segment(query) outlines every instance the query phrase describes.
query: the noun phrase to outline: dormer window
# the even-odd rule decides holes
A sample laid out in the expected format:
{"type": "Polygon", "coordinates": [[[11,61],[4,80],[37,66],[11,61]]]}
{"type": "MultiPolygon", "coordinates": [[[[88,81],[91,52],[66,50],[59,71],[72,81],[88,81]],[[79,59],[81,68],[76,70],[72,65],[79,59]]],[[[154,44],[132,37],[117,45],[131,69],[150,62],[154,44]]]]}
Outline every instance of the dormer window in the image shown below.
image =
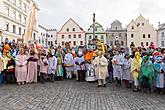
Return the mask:
{"type": "Polygon", "coordinates": [[[140,25],[140,23],[138,23],[137,26],[138,28],[140,25]]]}
{"type": "Polygon", "coordinates": [[[117,27],[114,28],[117,30],[117,27]]]}
{"type": "Polygon", "coordinates": [[[69,32],[69,28],[67,28],[67,32],[69,32]]]}
{"type": "Polygon", "coordinates": [[[73,31],[75,31],[75,28],[73,28],[73,31]]]}

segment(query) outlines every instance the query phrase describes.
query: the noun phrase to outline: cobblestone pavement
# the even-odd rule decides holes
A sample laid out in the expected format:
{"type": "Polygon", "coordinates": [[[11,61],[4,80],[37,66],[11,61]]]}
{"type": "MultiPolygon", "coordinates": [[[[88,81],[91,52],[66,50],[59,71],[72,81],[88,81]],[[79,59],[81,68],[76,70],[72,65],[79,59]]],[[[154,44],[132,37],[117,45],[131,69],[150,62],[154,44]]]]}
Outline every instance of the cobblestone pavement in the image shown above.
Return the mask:
{"type": "Polygon", "coordinates": [[[53,83],[49,83],[41,84],[39,83],[23,85],[19,86],[15,84],[4,85],[0,85],[0,110],[165,110],[165,96],[154,94],[133,93],[130,89],[122,88],[118,88],[116,87],[112,84],[108,84],[106,88],[97,88],[97,83],[77,82],[73,80],[72,81],[68,80],[64,81],[57,81],[53,83]]]}

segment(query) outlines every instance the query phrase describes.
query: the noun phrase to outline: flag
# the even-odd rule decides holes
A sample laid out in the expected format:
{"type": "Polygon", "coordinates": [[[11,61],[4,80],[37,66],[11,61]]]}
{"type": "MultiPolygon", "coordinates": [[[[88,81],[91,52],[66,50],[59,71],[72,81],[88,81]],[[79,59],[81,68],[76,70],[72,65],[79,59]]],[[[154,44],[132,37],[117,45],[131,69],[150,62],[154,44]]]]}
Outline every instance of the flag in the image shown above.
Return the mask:
{"type": "Polygon", "coordinates": [[[35,3],[33,2],[31,2],[31,4],[28,16],[27,15],[26,27],[24,37],[24,42],[27,43],[28,43],[29,40],[32,40],[33,27],[36,21],[36,17],[35,19],[36,15],[36,8],[37,10],[35,3]]]}

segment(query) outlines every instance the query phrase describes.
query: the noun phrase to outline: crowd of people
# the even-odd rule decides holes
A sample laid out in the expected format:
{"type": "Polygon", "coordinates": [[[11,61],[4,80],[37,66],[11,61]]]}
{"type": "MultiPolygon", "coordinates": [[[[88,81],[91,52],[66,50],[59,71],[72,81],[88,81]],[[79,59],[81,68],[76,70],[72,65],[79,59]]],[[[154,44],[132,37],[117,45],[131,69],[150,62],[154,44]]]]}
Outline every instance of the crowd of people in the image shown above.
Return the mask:
{"type": "Polygon", "coordinates": [[[164,94],[165,84],[165,59],[164,54],[165,56],[165,50],[160,48],[156,48],[152,43],[147,49],[143,47],[139,47],[135,48],[135,46],[131,44],[130,48],[107,48],[105,53],[97,50],[88,49],[80,47],[78,48],[62,48],[61,46],[55,47],[47,48],[40,46],[40,47],[35,43],[30,44],[28,45],[16,44],[15,41],[9,43],[7,39],[4,44],[0,48],[0,83],[18,83],[18,85],[24,85],[22,84],[41,82],[39,83],[44,83],[48,81],[52,82],[57,81],[61,81],[67,79],[75,79],[82,82],[93,82],[98,81],[98,87],[107,87],[107,81],[110,83],[115,83],[117,87],[124,86],[127,88],[133,88],[133,92],[137,92],[140,91],[149,93],[150,92],[156,92],[160,94],[164,94]]]}

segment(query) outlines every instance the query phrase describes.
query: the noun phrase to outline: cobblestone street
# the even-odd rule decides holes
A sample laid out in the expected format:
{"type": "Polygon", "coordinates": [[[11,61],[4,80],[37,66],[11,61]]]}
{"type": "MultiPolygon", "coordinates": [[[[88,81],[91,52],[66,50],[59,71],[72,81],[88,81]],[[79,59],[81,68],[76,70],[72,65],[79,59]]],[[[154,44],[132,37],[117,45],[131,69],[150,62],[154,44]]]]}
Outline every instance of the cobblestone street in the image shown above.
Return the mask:
{"type": "Polygon", "coordinates": [[[1,85],[0,88],[0,110],[164,110],[165,108],[165,96],[154,94],[133,93],[131,89],[119,88],[115,87],[113,84],[109,84],[108,83],[107,88],[97,88],[97,84],[95,83],[79,82],[67,80],[65,81],[57,81],[53,83],[48,83],[42,84],[38,83],[34,84],[30,84],[19,86],[14,84],[6,85],[1,85]]]}

